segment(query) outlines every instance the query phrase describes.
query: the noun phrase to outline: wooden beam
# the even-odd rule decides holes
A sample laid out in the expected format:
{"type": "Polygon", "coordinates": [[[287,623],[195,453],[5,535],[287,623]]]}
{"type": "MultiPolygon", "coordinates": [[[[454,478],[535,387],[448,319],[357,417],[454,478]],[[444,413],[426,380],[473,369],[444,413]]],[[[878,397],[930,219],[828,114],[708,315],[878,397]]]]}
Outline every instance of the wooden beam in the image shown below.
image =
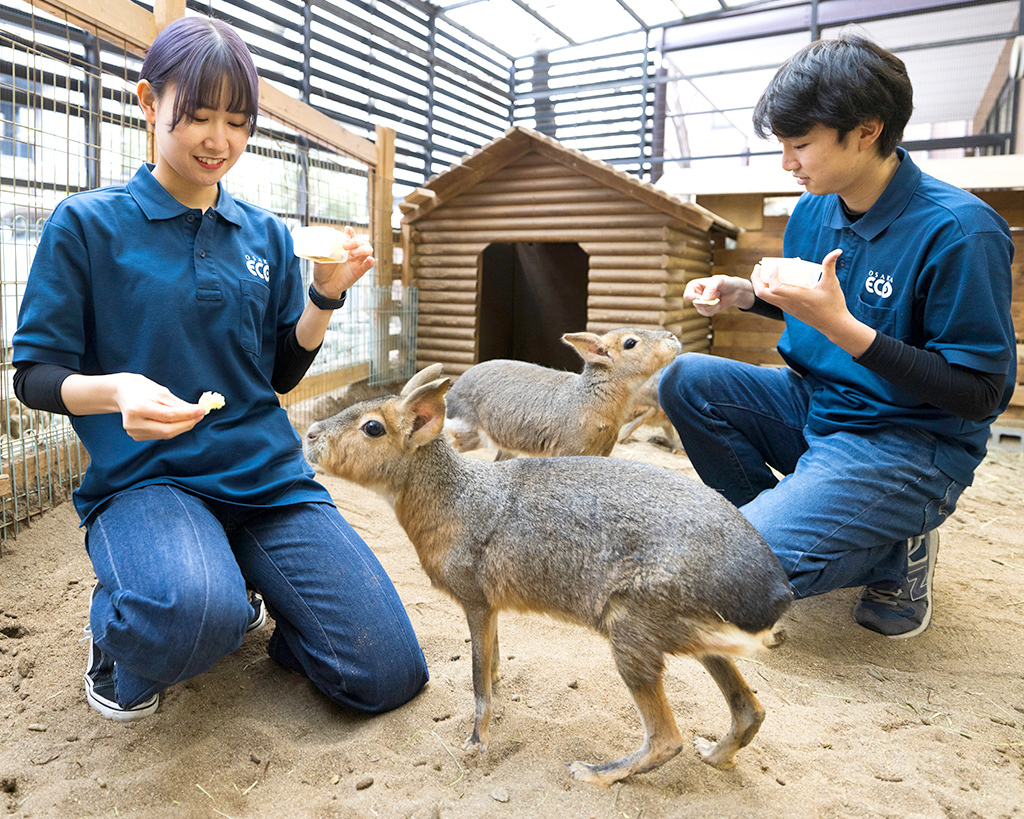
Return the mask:
{"type": "Polygon", "coordinates": [[[465,291],[457,291],[450,288],[445,290],[429,290],[421,289],[419,295],[420,310],[430,306],[475,305],[477,298],[475,283],[470,283],[470,287],[465,291]]]}
{"type": "Polygon", "coordinates": [[[600,215],[644,214],[651,218],[666,218],[659,212],[655,212],[648,206],[643,203],[621,198],[613,201],[587,203],[570,201],[541,204],[502,203],[485,206],[461,206],[446,205],[440,213],[443,219],[452,220],[458,219],[465,221],[482,218],[516,218],[548,216],[553,217],[570,217],[581,223],[587,222],[591,216],[600,215]]]}
{"type": "Polygon", "coordinates": [[[283,408],[299,402],[368,378],[370,374],[370,364],[366,362],[350,366],[342,369],[304,377],[296,388],[285,394],[278,394],[278,399],[283,408]]]}
{"type": "Polygon", "coordinates": [[[420,287],[425,287],[425,281],[430,280],[443,281],[453,281],[466,280],[475,282],[478,276],[476,268],[452,268],[414,267],[413,279],[418,282],[420,287]]]}
{"type": "Polygon", "coordinates": [[[626,201],[625,197],[617,191],[598,187],[579,189],[561,187],[550,190],[534,191],[519,191],[481,192],[479,186],[471,192],[463,194],[449,201],[449,206],[470,207],[500,205],[537,205],[561,203],[572,203],[577,204],[616,201],[626,201]]]}
{"type": "Polygon", "coordinates": [[[157,33],[157,23],[153,13],[129,0],[30,0],[33,5],[58,17],[65,18],[85,29],[101,32],[116,42],[123,41],[134,51],[141,54],[150,46],[157,33]]]}
{"type": "MultiPolygon", "coordinates": [[[[143,54],[150,46],[161,28],[184,13],[185,0],[156,0],[154,5],[155,13],[129,0],[29,0],[35,6],[59,17],[66,17],[75,24],[89,30],[96,30],[116,42],[123,41],[135,52],[143,54]]],[[[360,160],[373,168],[377,163],[375,144],[349,131],[333,119],[278,89],[260,77],[260,104],[266,114],[310,135],[344,154],[360,160]]]]}
{"type": "MultiPolygon", "coordinates": [[[[411,238],[417,243],[417,252],[426,252],[423,248],[424,244],[439,245],[478,242],[481,250],[491,243],[500,242],[511,243],[529,241],[556,242],[577,242],[581,244],[591,240],[608,241],[609,235],[606,229],[578,228],[520,230],[506,229],[498,230],[486,234],[482,242],[480,231],[422,232],[416,227],[411,238]]],[[[672,227],[633,228],[629,232],[629,238],[633,241],[676,242],[685,237],[672,227]]]]}
{"type": "Polygon", "coordinates": [[[438,268],[463,268],[476,270],[477,266],[477,256],[448,255],[424,256],[417,254],[411,260],[412,265],[417,268],[425,267],[438,268]]]}
{"type": "Polygon", "coordinates": [[[441,327],[470,329],[475,332],[476,324],[476,319],[475,310],[473,313],[461,315],[434,315],[421,311],[418,316],[418,327],[441,327]]]}
{"type": "Polygon", "coordinates": [[[599,182],[584,176],[568,174],[564,177],[532,179],[513,178],[498,180],[488,179],[473,187],[473,193],[490,194],[508,192],[531,192],[602,189],[599,182]]]}
{"type": "Polygon", "coordinates": [[[459,279],[448,277],[432,279],[426,278],[417,278],[416,282],[421,292],[420,298],[423,299],[425,291],[436,292],[475,292],[476,288],[476,276],[470,278],[465,278],[459,279]]]}
{"type": "MultiPolygon", "coordinates": [[[[589,230],[603,230],[606,238],[621,237],[624,241],[629,239],[632,229],[658,227],[674,228],[678,223],[671,215],[649,211],[645,213],[591,216],[585,218],[573,215],[545,216],[527,216],[481,219],[476,218],[456,219],[439,218],[418,222],[416,228],[422,232],[433,231],[486,231],[505,232],[517,230],[522,232],[550,230],[561,228],[567,230],[583,227],[589,230]]],[[[518,241],[532,241],[528,235],[518,241]]]]}
{"type": "Polygon", "coordinates": [[[374,143],[349,131],[330,117],[282,91],[261,78],[259,82],[260,106],[266,114],[288,125],[312,136],[343,154],[359,160],[375,169],[377,160],[377,148],[374,143]]]}

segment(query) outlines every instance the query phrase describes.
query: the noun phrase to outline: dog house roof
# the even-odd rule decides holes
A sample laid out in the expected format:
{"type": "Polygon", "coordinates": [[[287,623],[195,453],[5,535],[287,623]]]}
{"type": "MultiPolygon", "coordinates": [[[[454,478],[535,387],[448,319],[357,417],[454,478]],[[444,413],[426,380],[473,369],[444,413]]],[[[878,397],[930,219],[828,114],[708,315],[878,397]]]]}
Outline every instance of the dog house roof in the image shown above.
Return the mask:
{"type": "Polygon", "coordinates": [[[715,229],[734,236],[740,231],[734,224],[703,207],[675,196],[614,167],[605,162],[587,157],[583,152],[565,146],[553,138],[534,130],[519,126],[507,129],[504,134],[464,157],[447,170],[433,176],[422,186],[415,189],[398,205],[403,212],[402,224],[411,224],[424,217],[458,195],[466,192],[485,179],[531,152],[536,152],[630,198],[643,202],[655,211],[664,213],[706,231],[715,229]]]}

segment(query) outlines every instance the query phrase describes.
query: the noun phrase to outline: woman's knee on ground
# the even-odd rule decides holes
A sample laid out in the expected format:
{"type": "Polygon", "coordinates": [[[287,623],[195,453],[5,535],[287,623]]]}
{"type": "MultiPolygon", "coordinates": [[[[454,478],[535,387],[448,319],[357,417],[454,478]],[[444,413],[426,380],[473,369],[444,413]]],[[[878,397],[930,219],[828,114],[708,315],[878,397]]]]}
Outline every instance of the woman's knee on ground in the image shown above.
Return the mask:
{"type": "Polygon", "coordinates": [[[329,667],[321,665],[310,670],[309,676],[321,692],[336,703],[369,714],[383,713],[402,706],[416,696],[430,678],[422,651],[414,641],[406,652],[392,645],[364,651],[341,670],[336,664],[329,667]]]}
{"type": "Polygon", "coordinates": [[[103,648],[109,651],[125,667],[149,679],[161,681],[169,685],[195,676],[207,670],[222,657],[236,650],[240,645],[252,613],[243,582],[239,577],[238,589],[229,583],[176,583],[164,593],[156,594],[122,590],[112,597],[116,618],[107,626],[103,648]]]}

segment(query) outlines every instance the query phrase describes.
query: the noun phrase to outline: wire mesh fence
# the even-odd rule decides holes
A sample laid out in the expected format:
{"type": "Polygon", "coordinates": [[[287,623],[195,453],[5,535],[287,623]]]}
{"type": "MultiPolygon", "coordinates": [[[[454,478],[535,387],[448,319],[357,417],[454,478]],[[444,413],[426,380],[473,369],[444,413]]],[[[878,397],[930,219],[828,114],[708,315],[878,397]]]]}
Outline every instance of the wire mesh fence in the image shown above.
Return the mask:
{"type": "MultiPolygon", "coordinates": [[[[12,341],[21,300],[43,224],[58,202],[74,192],[127,182],[147,157],[148,134],[134,95],[142,59],[126,46],[104,40],[24,3],[4,1],[6,24],[0,32],[0,332],[3,338],[0,360],[0,539],[9,537],[36,514],[65,500],[79,483],[89,460],[67,417],[30,410],[18,402],[13,391],[12,341]]],[[[352,225],[358,234],[367,235],[377,219],[389,225],[392,213],[374,212],[374,169],[312,141],[309,137],[264,116],[245,153],[223,182],[232,195],[275,212],[291,227],[308,224],[352,225]]],[[[307,426],[318,414],[318,399],[363,378],[378,383],[407,379],[415,365],[416,292],[400,285],[376,286],[373,269],[350,292],[346,307],[334,315],[321,351],[305,379],[281,400],[298,429],[307,426]]],[[[303,261],[305,284],[312,274],[311,263],[303,261]]]]}

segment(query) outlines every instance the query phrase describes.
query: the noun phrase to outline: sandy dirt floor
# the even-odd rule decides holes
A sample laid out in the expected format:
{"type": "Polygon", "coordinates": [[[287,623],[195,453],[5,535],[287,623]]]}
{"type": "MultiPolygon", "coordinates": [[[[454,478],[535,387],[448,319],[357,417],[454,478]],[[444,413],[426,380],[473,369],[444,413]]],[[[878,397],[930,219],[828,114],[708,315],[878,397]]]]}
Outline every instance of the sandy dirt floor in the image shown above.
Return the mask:
{"type": "MultiPolygon", "coordinates": [[[[65,503],[4,544],[0,565],[0,812],[17,818],[132,817],[145,818],[242,817],[505,817],[622,817],[1013,817],[1024,813],[1024,455],[1004,451],[991,454],[941,532],[934,622],[925,635],[893,642],[858,627],[851,618],[856,589],[798,602],[783,619],[787,642],[739,665],[768,712],[763,728],[728,772],[701,763],[688,740],[722,735],[728,726],[727,706],[703,668],[690,658],[671,659],[665,686],[687,745],[679,756],[655,771],[605,789],[578,783],[567,773],[566,762],[609,760],[639,747],[642,729],[602,637],[540,615],[501,615],[502,678],[496,687],[492,746],[483,757],[462,752],[473,710],[467,625],[456,603],[431,587],[389,506],[376,495],[334,478],[323,479],[344,514],[379,555],[405,603],[430,665],[431,682],[411,704],[381,717],[364,718],[327,703],[306,680],[275,665],[264,652],[271,628],[248,635],[242,647],[205,675],[166,691],[157,715],[128,727],[103,720],[85,704],[82,680],[87,650],[81,639],[93,577],[71,504],[65,503]]],[[[618,446],[613,456],[643,460],[693,476],[688,460],[642,439],[618,446]]]]}

